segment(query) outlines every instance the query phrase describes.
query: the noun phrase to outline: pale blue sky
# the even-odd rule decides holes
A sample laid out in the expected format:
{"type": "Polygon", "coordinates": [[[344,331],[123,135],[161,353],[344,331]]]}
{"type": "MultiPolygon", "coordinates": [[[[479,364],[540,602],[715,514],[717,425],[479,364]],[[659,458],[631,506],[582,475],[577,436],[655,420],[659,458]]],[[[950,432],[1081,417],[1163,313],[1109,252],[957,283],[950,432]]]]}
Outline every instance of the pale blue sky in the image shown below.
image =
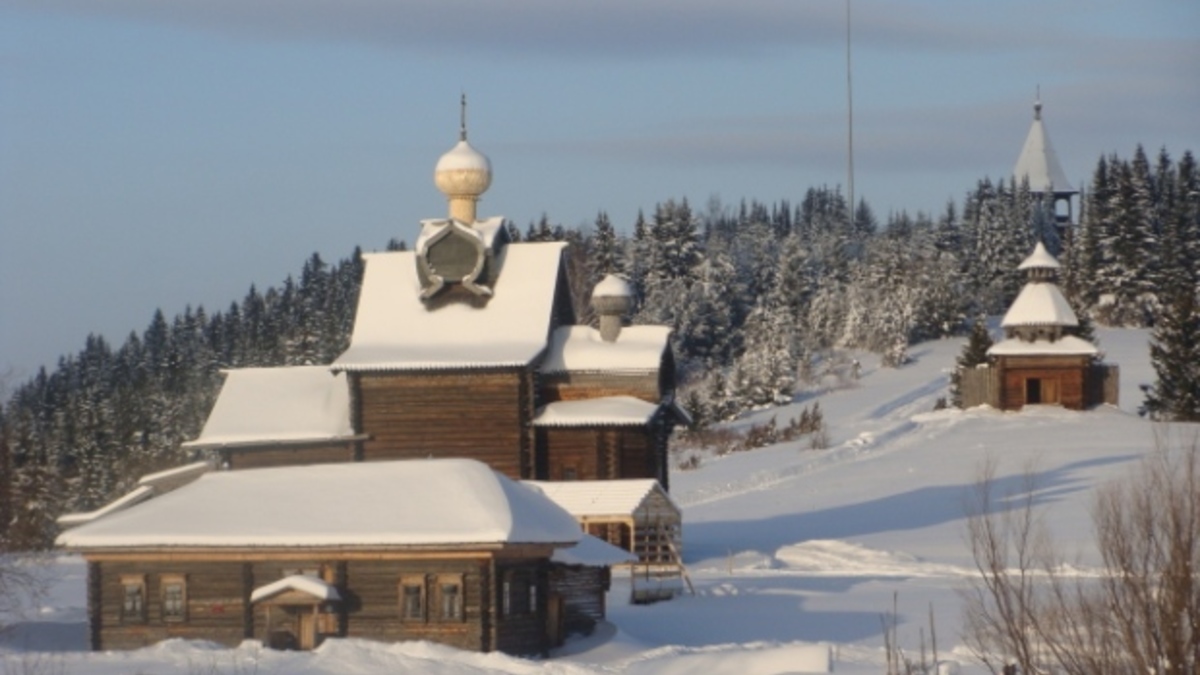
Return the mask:
{"type": "MultiPolygon", "coordinates": [[[[333,261],[357,245],[378,250],[393,236],[413,241],[418,219],[444,215],[444,200],[431,184],[432,165],[456,141],[459,92],[469,95],[471,140],[493,160],[495,179],[479,213],[508,216],[523,227],[542,213],[568,225],[590,222],[604,208],[622,228],[657,201],[687,196],[699,210],[711,198],[798,201],[808,186],[846,184],[845,3],[841,0],[505,0],[0,0],[0,370],[22,379],[98,332],[118,345],[131,330],[143,330],[157,306],[172,315],[189,303],[222,310],[250,287],[277,284],[315,250],[333,261]]],[[[1041,86],[1047,129],[1070,179],[1084,184],[1100,153],[1131,154],[1135,146],[1200,151],[1200,4],[1192,0],[936,1],[854,0],[856,190],[882,217],[891,209],[938,211],[984,176],[1008,176],[1028,128],[1035,87],[1041,86]]]]}

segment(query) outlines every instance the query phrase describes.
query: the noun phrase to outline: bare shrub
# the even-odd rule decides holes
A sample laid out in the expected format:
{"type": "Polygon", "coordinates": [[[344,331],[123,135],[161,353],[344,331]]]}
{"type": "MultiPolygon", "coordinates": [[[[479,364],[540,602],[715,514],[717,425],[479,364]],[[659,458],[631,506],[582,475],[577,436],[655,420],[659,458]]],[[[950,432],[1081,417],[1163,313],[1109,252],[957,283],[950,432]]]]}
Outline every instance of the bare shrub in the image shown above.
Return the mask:
{"type": "Polygon", "coordinates": [[[1097,578],[1065,575],[1062,553],[1041,524],[1033,500],[1036,487],[1030,470],[1015,503],[1005,504],[995,496],[994,465],[988,464],[981,472],[968,520],[968,538],[979,575],[965,597],[965,640],[977,657],[995,674],[1014,664],[1025,674],[1105,675],[1110,674],[1191,675],[1200,666],[1200,457],[1197,440],[1173,447],[1161,440],[1130,478],[1098,489],[1091,515],[1102,566],[1097,578]]]}

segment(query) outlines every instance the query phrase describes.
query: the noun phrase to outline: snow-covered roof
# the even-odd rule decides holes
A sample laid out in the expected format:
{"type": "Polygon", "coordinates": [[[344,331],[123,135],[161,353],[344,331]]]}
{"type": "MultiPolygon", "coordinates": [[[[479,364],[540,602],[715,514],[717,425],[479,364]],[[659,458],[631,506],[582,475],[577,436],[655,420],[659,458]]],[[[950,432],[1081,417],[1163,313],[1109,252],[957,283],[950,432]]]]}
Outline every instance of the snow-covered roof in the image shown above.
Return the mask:
{"type": "Polygon", "coordinates": [[[1078,319],[1056,284],[1045,282],[1032,282],[1025,285],[1002,320],[1002,327],[1010,327],[1032,325],[1065,326],[1078,326],[1078,319]]]}
{"type": "Polygon", "coordinates": [[[199,437],[182,445],[186,447],[215,447],[286,442],[312,442],[353,438],[349,414],[350,408],[349,391],[344,374],[334,374],[328,366],[295,366],[285,367],[236,369],[227,371],[224,385],[199,437]]]}
{"type": "Polygon", "coordinates": [[[256,603],[288,591],[299,591],[322,601],[334,601],[342,599],[336,587],[317,577],[309,575],[291,575],[252,590],[250,603],[256,603]]]}
{"type": "Polygon", "coordinates": [[[138,480],[138,487],[110,503],[90,512],[81,512],[64,514],[56,519],[56,523],[63,527],[73,527],[90,522],[140,503],[152,497],[163,495],[195,480],[212,469],[212,465],[204,460],[179,467],[145,475],[138,480]]]}
{"type": "Polygon", "coordinates": [[[1027,178],[1030,189],[1036,192],[1076,192],[1068,180],[1053,149],[1041,119],[1041,104],[1039,100],[1035,105],[1035,116],[1013,171],[1014,180],[1020,181],[1027,178]]]}
{"type": "Polygon", "coordinates": [[[550,427],[595,426],[642,426],[648,424],[659,409],[658,405],[631,396],[624,395],[589,399],[552,402],[539,409],[532,420],[533,426],[550,427]]]}
{"type": "Polygon", "coordinates": [[[524,543],[571,544],[582,536],[575,519],[536,490],[510,480],[477,461],[464,459],[433,459],[270,468],[211,473],[171,493],[60,534],[58,545],[85,550],[140,547],[226,547],[251,548],[322,547],[422,547],[442,545],[494,545],[524,543]]]}
{"type": "Polygon", "coordinates": [[[70,513],[59,516],[56,520],[57,524],[63,527],[73,527],[89,523],[142,502],[155,495],[155,489],[150,486],[140,486],[110,503],[90,512],[84,512],[70,513]]]}
{"type": "Polygon", "coordinates": [[[1095,345],[1076,336],[1067,335],[1053,341],[1040,339],[1031,342],[1016,338],[1007,339],[995,344],[987,350],[988,355],[1001,356],[1046,355],[1097,355],[1099,351],[1095,345]]]}
{"type": "Polygon", "coordinates": [[[421,287],[413,252],[389,252],[364,255],[366,265],[350,347],[332,365],[338,371],[401,370],[519,366],[528,364],[544,350],[550,333],[552,311],[564,243],[558,242],[509,244],[500,255],[502,267],[491,298],[482,307],[464,303],[426,304],[420,300],[421,287]]]}
{"type": "Polygon", "coordinates": [[[206,461],[200,461],[177,467],[145,475],[138,480],[138,485],[154,487],[160,494],[165,491],[190,482],[213,469],[213,465],[206,461]]]}
{"type": "Polygon", "coordinates": [[[1034,251],[1018,266],[1018,270],[1024,270],[1034,268],[1038,268],[1059,269],[1061,266],[1058,260],[1048,252],[1043,243],[1039,241],[1036,245],[1034,251]]]}
{"type": "Polygon", "coordinates": [[[547,354],[540,368],[542,373],[581,372],[657,372],[661,364],[663,354],[667,347],[671,329],[665,326],[643,325],[623,327],[616,341],[605,342],[598,331],[586,325],[561,326],[554,331],[547,354]]]}
{"type": "Polygon", "coordinates": [[[621,480],[560,481],[524,481],[524,484],[534,487],[576,518],[603,516],[630,516],[641,507],[651,493],[657,490],[674,506],[673,502],[655,479],[625,479],[621,480]]]}
{"type": "Polygon", "coordinates": [[[624,549],[620,548],[591,535],[585,535],[574,547],[556,549],[551,558],[551,562],[568,565],[580,565],[596,567],[616,565],[637,562],[639,557],[624,549]]]}

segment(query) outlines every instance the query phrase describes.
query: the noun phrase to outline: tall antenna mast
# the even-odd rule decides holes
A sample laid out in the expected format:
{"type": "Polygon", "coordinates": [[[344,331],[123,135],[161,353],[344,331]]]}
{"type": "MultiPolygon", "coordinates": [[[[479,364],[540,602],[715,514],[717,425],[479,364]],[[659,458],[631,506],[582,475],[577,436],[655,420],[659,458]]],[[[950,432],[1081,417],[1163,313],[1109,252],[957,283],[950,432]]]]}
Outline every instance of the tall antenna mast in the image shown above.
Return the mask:
{"type": "Polygon", "coordinates": [[[846,64],[847,86],[848,118],[848,192],[849,202],[848,216],[850,229],[854,227],[855,202],[854,185],[853,140],[853,106],[851,68],[852,64],[851,57],[851,0],[846,0],[846,64]]]}

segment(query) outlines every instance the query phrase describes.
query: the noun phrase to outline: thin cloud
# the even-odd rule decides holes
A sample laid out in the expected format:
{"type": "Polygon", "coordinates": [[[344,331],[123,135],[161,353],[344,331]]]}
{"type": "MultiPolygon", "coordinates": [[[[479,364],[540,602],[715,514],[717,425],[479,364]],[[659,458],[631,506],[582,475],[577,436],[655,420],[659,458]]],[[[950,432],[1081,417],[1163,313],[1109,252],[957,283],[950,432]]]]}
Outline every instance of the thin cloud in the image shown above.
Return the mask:
{"type": "MultiPolygon", "coordinates": [[[[563,2],[559,0],[509,0],[502,2],[451,0],[395,2],[391,0],[8,0],[7,5],[29,10],[162,23],[250,39],[327,40],[422,52],[432,59],[444,53],[506,55],[519,58],[553,55],[560,58],[630,58],[761,53],[779,47],[820,47],[845,43],[845,12],[843,3],[784,0],[746,0],[735,4],[722,0],[608,0],[604,2],[563,2]]],[[[854,15],[855,42],[865,47],[949,51],[1004,49],[1048,40],[1052,35],[1026,21],[978,21],[978,12],[927,8],[915,3],[857,3],[854,15]]]]}

